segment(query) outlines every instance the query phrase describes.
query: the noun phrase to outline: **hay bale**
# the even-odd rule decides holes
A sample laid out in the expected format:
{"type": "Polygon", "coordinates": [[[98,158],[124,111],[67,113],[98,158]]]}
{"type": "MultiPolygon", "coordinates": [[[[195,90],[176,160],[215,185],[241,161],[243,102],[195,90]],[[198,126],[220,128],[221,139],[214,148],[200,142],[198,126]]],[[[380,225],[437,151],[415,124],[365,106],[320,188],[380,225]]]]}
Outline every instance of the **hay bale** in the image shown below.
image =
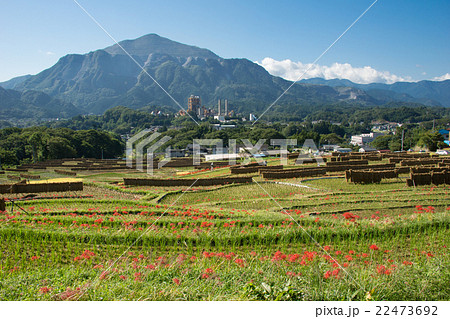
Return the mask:
{"type": "MultiPolygon", "coordinates": [[[[177,186],[191,186],[194,182],[194,180],[186,179],[140,179],[124,178],[124,185],[143,186],[154,186],[158,187],[177,186]]],[[[233,177],[231,178],[221,178],[199,179],[195,184],[195,186],[204,186],[223,185],[235,183],[248,183],[252,182],[252,177],[233,177]]]]}
{"type": "Polygon", "coordinates": [[[398,178],[398,171],[396,170],[385,170],[381,171],[376,172],[382,176],[382,179],[389,179],[398,178]]]}
{"type": "Polygon", "coordinates": [[[445,184],[450,185],[450,170],[449,170],[445,172],[445,184]]]}
{"type": "Polygon", "coordinates": [[[409,179],[406,180],[406,185],[409,187],[413,187],[414,186],[413,181],[413,180],[409,178],[409,179]]]}
{"type": "Polygon", "coordinates": [[[345,173],[345,177],[347,182],[351,181],[352,177],[352,170],[346,170],[345,173]]]}
{"type": "Polygon", "coordinates": [[[77,174],[78,173],[70,171],[62,170],[55,169],[54,171],[55,173],[69,176],[76,176],[77,174]]]}
{"type": "Polygon", "coordinates": [[[413,184],[416,186],[427,185],[431,185],[432,183],[432,177],[430,173],[411,173],[411,179],[413,180],[413,184]]]}
{"type": "Polygon", "coordinates": [[[2,198],[0,198],[0,211],[6,211],[6,204],[4,199],[2,198]]]}
{"type": "Polygon", "coordinates": [[[397,172],[397,174],[406,174],[410,173],[410,169],[412,168],[409,167],[400,167],[395,169],[397,172]]]}
{"type": "Polygon", "coordinates": [[[445,184],[446,180],[445,175],[447,174],[444,172],[432,172],[431,176],[432,182],[432,184],[437,185],[441,185],[445,184]]]}

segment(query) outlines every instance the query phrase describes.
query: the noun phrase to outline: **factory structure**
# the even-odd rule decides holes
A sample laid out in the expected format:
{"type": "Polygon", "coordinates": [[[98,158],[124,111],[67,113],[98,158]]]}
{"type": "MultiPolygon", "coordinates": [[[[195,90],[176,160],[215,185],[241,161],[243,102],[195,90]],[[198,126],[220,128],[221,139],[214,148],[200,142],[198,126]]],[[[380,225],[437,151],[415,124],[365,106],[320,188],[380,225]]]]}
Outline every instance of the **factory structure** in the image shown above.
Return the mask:
{"type": "MultiPolygon", "coordinates": [[[[230,110],[228,104],[228,99],[223,100],[219,99],[218,101],[217,110],[213,108],[209,108],[202,106],[201,102],[201,98],[199,96],[191,95],[188,99],[188,105],[187,112],[195,114],[199,119],[205,119],[203,118],[213,117],[219,121],[224,122],[226,117],[234,116],[234,111],[230,110]]],[[[177,113],[181,116],[186,115],[186,111],[181,111],[177,113]]]]}

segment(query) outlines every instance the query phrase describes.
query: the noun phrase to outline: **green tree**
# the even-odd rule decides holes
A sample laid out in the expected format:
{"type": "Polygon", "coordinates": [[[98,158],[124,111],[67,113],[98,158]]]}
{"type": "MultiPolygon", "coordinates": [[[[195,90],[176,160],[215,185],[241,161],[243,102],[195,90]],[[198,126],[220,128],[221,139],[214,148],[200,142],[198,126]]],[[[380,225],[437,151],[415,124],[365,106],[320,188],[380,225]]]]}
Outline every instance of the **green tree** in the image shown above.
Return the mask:
{"type": "Polygon", "coordinates": [[[444,140],[442,135],[438,132],[437,132],[428,131],[421,134],[418,142],[418,146],[426,148],[430,151],[436,151],[437,149],[445,146],[444,140]]]}
{"type": "Polygon", "coordinates": [[[379,150],[385,150],[390,149],[389,146],[389,145],[392,140],[392,135],[382,135],[384,136],[379,136],[375,138],[375,139],[371,144],[373,147],[379,150]]]}
{"type": "Polygon", "coordinates": [[[75,149],[71,146],[69,140],[66,139],[61,137],[55,136],[57,137],[51,137],[47,142],[47,146],[49,159],[69,158],[76,157],[77,153],[75,149]]]}

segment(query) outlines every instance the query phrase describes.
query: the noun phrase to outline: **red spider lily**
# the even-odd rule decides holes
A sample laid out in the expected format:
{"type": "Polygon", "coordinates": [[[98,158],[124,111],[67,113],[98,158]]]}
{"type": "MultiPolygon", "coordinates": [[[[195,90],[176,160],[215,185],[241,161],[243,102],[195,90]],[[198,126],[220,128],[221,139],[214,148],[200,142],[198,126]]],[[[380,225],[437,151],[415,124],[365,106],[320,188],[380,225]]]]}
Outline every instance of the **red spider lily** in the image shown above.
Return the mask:
{"type": "Polygon", "coordinates": [[[45,294],[49,293],[52,289],[53,288],[45,286],[43,287],[42,287],[39,289],[40,293],[45,294]]]}
{"type": "Polygon", "coordinates": [[[288,276],[293,277],[297,277],[301,276],[301,273],[300,272],[296,274],[295,272],[291,272],[289,271],[285,274],[288,276]]]}
{"type": "Polygon", "coordinates": [[[405,261],[407,260],[403,261],[403,264],[406,265],[412,265],[413,263],[409,261],[405,261]]]}
{"type": "Polygon", "coordinates": [[[137,271],[134,275],[135,279],[134,277],[134,281],[141,281],[142,273],[138,272],[137,271]]]}
{"type": "Polygon", "coordinates": [[[317,254],[317,252],[313,251],[312,252],[306,251],[305,251],[302,257],[302,261],[310,261],[314,260],[314,259],[317,254]]]}
{"type": "Polygon", "coordinates": [[[214,270],[210,268],[207,268],[205,271],[205,273],[210,274],[214,273],[214,270]]]}
{"type": "Polygon", "coordinates": [[[280,251],[276,251],[278,252],[275,252],[274,257],[273,255],[272,261],[279,261],[283,260],[287,258],[287,256],[280,251]]]}
{"type": "Polygon", "coordinates": [[[376,269],[377,269],[377,273],[379,274],[383,274],[387,275],[391,274],[391,270],[387,269],[384,265],[378,265],[376,269]]]}
{"type": "Polygon", "coordinates": [[[98,264],[94,266],[93,269],[101,268],[105,267],[101,264],[98,264]]]}
{"type": "Polygon", "coordinates": [[[180,280],[177,278],[173,278],[173,283],[177,285],[180,285],[180,280]]]}
{"type": "Polygon", "coordinates": [[[225,254],[225,258],[228,260],[230,260],[236,255],[234,253],[230,253],[226,255],[225,254]]]}
{"type": "Polygon", "coordinates": [[[348,261],[352,261],[353,259],[353,257],[349,255],[346,255],[345,257],[348,261]]]}
{"type": "Polygon", "coordinates": [[[32,261],[36,260],[40,258],[39,256],[33,256],[29,259],[32,261]]]}
{"type": "Polygon", "coordinates": [[[328,251],[332,248],[329,246],[325,246],[322,248],[326,251],[328,251]]]}
{"type": "Polygon", "coordinates": [[[203,274],[202,274],[201,278],[204,279],[208,279],[209,277],[209,275],[205,273],[203,274]]]}
{"type": "Polygon", "coordinates": [[[245,267],[244,266],[245,261],[242,259],[237,258],[236,260],[235,258],[235,263],[241,267],[245,267]]]}
{"type": "Polygon", "coordinates": [[[342,251],[336,251],[335,254],[338,255],[342,254],[342,251]]]}
{"type": "Polygon", "coordinates": [[[102,280],[106,279],[107,275],[108,275],[108,271],[103,271],[100,276],[99,279],[102,280]]]}
{"type": "Polygon", "coordinates": [[[343,213],[343,217],[348,220],[353,221],[355,221],[357,217],[358,219],[359,217],[359,216],[349,212],[345,212],[347,213],[343,213]]]}
{"type": "Polygon", "coordinates": [[[126,280],[128,278],[126,276],[122,275],[120,275],[119,278],[123,280],[126,280]]]}
{"type": "Polygon", "coordinates": [[[85,250],[81,255],[74,258],[74,261],[76,261],[84,259],[88,260],[89,259],[93,256],[95,256],[95,253],[92,252],[88,250],[85,250]]]}
{"type": "Polygon", "coordinates": [[[377,245],[373,244],[368,248],[375,251],[380,249],[379,248],[377,245]]]}
{"type": "Polygon", "coordinates": [[[331,277],[332,276],[332,272],[330,271],[326,271],[324,275],[324,278],[327,279],[331,277]]]}
{"type": "Polygon", "coordinates": [[[11,272],[15,272],[20,270],[21,269],[17,266],[13,267],[10,271],[11,272]]]}
{"type": "Polygon", "coordinates": [[[203,256],[206,258],[212,257],[209,255],[211,254],[207,252],[203,252],[203,256]]]}

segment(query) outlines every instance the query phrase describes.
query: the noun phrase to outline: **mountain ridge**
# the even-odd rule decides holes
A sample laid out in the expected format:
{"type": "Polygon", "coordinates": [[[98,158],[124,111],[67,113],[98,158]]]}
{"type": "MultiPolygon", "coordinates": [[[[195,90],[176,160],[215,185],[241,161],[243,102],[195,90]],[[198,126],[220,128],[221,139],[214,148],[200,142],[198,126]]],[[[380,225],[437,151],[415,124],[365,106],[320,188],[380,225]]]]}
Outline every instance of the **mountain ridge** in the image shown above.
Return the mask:
{"type": "MultiPolygon", "coordinates": [[[[377,83],[363,84],[355,83],[346,79],[334,79],[326,80],[322,78],[313,78],[300,81],[301,83],[305,83],[330,86],[335,87],[342,86],[358,88],[366,91],[369,95],[373,96],[375,92],[370,93],[370,91],[388,91],[405,95],[403,101],[408,102],[418,102],[427,105],[445,106],[450,108],[450,80],[438,81],[423,80],[416,82],[396,82],[391,84],[377,83]]],[[[402,100],[400,96],[396,97],[402,100]]],[[[388,93],[384,92],[384,96],[388,93]]]]}
{"type": "MultiPolygon", "coordinates": [[[[73,104],[82,113],[92,113],[99,114],[117,105],[124,105],[135,109],[153,105],[166,106],[174,111],[180,110],[170,98],[146,73],[150,74],[176,100],[182,105],[187,105],[187,99],[191,94],[200,95],[204,105],[215,106],[217,99],[228,99],[230,107],[239,112],[246,113],[262,112],[290,86],[292,82],[270,74],[261,66],[247,59],[225,59],[206,49],[179,43],[155,34],[148,34],[133,40],[125,40],[111,46],[84,54],[69,54],[62,57],[51,67],[35,75],[19,79],[7,81],[8,86],[17,91],[39,91],[65,103],[73,104]],[[140,66],[138,66],[123,50],[124,48],[140,66]]],[[[418,99],[406,93],[396,94],[382,88],[374,87],[370,94],[361,87],[349,81],[348,85],[324,85],[320,83],[296,83],[278,102],[279,106],[287,105],[288,112],[295,111],[295,105],[311,108],[315,105],[345,103],[363,105],[378,105],[398,99],[416,103],[418,99]]],[[[423,102],[436,103],[425,96],[423,102]]],[[[283,107],[278,107],[277,110],[283,111],[283,107]]]]}

